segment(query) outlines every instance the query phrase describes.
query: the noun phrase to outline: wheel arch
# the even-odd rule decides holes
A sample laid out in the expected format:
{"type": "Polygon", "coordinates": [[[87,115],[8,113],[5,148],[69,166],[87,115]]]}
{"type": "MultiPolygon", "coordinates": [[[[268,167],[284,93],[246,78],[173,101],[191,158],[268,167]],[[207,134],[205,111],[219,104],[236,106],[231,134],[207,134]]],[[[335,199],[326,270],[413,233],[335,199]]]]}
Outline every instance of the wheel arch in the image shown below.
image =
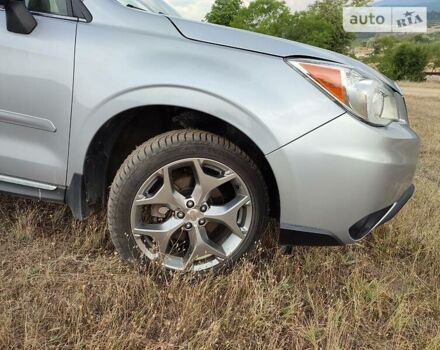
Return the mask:
{"type": "Polygon", "coordinates": [[[236,144],[246,152],[259,167],[269,189],[271,216],[279,220],[280,213],[280,204],[278,186],[273,172],[260,146],[242,130],[221,118],[197,109],[190,108],[173,105],[156,104],[130,108],[119,113],[110,118],[97,130],[89,144],[84,158],[82,176],[74,174],[68,190],[67,201],[76,217],[83,218],[97,209],[104,207],[107,199],[108,189],[118,169],[128,155],[138,146],[150,138],[171,130],[190,128],[211,132],[227,138],[236,144]]]}

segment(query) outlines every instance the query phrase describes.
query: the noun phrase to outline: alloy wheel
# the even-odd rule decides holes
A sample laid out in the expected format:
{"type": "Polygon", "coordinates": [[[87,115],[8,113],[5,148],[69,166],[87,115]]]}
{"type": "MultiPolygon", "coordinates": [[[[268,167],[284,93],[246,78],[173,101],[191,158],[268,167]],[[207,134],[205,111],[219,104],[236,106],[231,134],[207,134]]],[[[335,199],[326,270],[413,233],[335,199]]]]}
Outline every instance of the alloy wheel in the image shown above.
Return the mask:
{"type": "Polygon", "coordinates": [[[251,197],[245,183],[239,175],[223,163],[205,158],[187,158],[165,165],[152,174],[142,185],[135,196],[131,210],[131,230],[138,247],[149,260],[160,262],[164,267],[174,270],[191,270],[196,271],[205,270],[227,261],[241,245],[245,239],[253,218],[251,197]]]}

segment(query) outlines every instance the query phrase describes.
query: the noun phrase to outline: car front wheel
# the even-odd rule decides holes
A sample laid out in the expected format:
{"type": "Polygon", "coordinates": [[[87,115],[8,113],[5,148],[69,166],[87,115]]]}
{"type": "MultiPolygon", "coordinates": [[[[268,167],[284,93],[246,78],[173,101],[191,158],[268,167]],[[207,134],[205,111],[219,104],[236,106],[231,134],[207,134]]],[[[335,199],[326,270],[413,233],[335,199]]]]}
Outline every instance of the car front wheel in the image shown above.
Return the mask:
{"type": "Polygon", "coordinates": [[[160,263],[165,269],[192,271],[200,271],[232,264],[250,249],[265,229],[267,220],[268,200],[266,185],[260,172],[254,163],[242,150],[226,139],[210,133],[196,130],[177,130],[160,135],[146,142],[135,150],[126,160],[119,170],[111,187],[108,205],[108,222],[112,240],[119,254],[126,260],[143,259],[160,263]]]}

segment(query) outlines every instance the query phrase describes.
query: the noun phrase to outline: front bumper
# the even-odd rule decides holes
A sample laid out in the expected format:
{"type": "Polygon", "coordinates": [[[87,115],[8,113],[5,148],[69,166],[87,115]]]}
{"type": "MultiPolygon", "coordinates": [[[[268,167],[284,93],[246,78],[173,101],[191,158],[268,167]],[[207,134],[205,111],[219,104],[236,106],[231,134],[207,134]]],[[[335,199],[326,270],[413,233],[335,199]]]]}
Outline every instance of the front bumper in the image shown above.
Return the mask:
{"type": "Polygon", "coordinates": [[[282,233],[285,237],[289,232],[293,235],[301,236],[304,243],[309,244],[321,237],[327,243],[333,241],[342,244],[352,243],[362,238],[377,226],[390,218],[390,213],[395,215],[402,206],[399,201],[411,187],[419,154],[419,138],[406,124],[394,123],[382,128],[372,127],[346,114],[267,155],[268,160],[274,172],[280,194],[281,217],[280,221],[282,233]],[[371,221],[366,220],[372,213],[377,215],[371,221]]]}

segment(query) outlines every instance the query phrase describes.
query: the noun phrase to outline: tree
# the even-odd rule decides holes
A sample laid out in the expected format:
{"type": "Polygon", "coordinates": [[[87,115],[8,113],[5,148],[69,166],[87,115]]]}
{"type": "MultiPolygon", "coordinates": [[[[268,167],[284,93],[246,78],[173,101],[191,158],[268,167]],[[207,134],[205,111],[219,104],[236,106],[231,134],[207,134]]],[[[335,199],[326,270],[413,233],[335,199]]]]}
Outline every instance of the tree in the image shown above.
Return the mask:
{"type": "Polygon", "coordinates": [[[211,8],[211,11],[206,15],[205,20],[211,23],[227,26],[231,26],[230,25],[233,19],[238,13],[242,7],[242,0],[215,0],[211,8]]]}
{"type": "Polygon", "coordinates": [[[243,29],[279,37],[284,38],[288,38],[291,27],[292,18],[290,10],[284,2],[279,0],[256,0],[251,2],[247,8],[242,8],[235,17],[231,23],[231,26],[236,28],[243,29]]]}
{"type": "Polygon", "coordinates": [[[332,32],[332,27],[325,19],[310,11],[302,11],[293,15],[292,23],[292,27],[289,34],[289,39],[326,49],[332,49],[333,45],[332,32]]]}
{"type": "MultiPolygon", "coordinates": [[[[310,6],[309,10],[319,18],[323,19],[328,24],[329,32],[328,32],[331,37],[331,45],[328,49],[338,52],[346,54],[351,43],[355,38],[355,34],[353,33],[346,32],[343,27],[343,6],[365,6],[371,2],[370,0],[320,0],[310,6]]],[[[319,28],[314,29],[319,31],[319,28]]]]}
{"type": "Polygon", "coordinates": [[[387,51],[379,65],[379,70],[390,78],[396,80],[400,80],[421,81],[425,79],[424,72],[429,61],[429,55],[426,46],[409,43],[403,43],[387,51]]]}

